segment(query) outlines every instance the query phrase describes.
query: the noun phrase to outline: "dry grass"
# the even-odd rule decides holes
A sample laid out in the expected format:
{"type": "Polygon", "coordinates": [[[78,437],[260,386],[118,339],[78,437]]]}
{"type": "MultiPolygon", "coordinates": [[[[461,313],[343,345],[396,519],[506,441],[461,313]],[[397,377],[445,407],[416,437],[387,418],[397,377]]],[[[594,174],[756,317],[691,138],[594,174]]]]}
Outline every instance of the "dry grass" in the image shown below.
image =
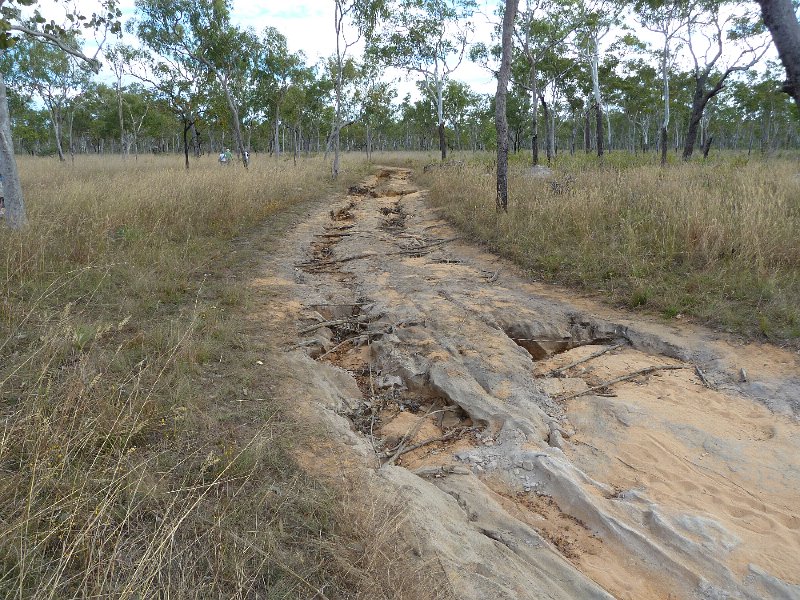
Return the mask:
{"type": "MultiPolygon", "coordinates": [[[[305,475],[290,457],[297,429],[270,397],[270,372],[258,363],[272,350],[268,339],[255,339],[246,314],[251,292],[244,281],[261,251],[276,243],[309,200],[327,196],[334,187],[320,158],[292,164],[255,156],[250,172],[205,159],[186,174],[175,157],[143,157],[136,161],[81,159],[69,166],[42,159],[23,159],[20,164],[31,224],[22,233],[0,229],[0,598],[120,597],[227,598],[395,597],[390,581],[373,584],[376,565],[363,563],[364,552],[375,553],[380,536],[353,528],[353,520],[373,518],[355,510],[352,501],[305,475]]],[[[363,173],[363,167],[352,164],[339,189],[363,173]]]]}
{"type": "Polygon", "coordinates": [[[420,177],[431,189],[433,203],[463,231],[531,271],[531,275],[597,293],[618,304],[662,313],[667,318],[690,316],[732,331],[796,343],[800,332],[800,184],[798,162],[789,159],[753,160],[731,157],[708,163],[676,164],[664,169],[616,152],[601,169],[584,157],[560,159],[554,182],[530,177],[519,161],[510,174],[510,214],[497,216],[494,209],[494,179],[490,159],[473,160],[463,167],[435,170],[420,177]]]}

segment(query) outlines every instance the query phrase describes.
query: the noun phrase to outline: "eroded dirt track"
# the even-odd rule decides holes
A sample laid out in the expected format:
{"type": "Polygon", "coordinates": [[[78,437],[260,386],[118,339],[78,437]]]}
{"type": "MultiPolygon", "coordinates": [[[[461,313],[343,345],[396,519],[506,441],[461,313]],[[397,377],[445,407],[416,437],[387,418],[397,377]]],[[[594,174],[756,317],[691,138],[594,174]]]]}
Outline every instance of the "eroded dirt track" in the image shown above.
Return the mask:
{"type": "Polygon", "coordinates": [[[525,282],[508,264],[463,242],[427,205],[405,169],[381,168],[343,199],[300,224],[260,286],[282,288],[293,300],[287,304],[288,317],[296,321],[298,336],[286,354],[305,410],[315,411],[333,434],[346,442],[335,452],[318,453],[313,469],[345,464],[368,473],[371,492],[395,498],[407,508],[406,528],[421,559],[435,562],[455,598],[800,598],[800,367],[796,354],[765,346],[742,346],[699,328],[676,328],[632,318],[553,289],[525,282]]]}

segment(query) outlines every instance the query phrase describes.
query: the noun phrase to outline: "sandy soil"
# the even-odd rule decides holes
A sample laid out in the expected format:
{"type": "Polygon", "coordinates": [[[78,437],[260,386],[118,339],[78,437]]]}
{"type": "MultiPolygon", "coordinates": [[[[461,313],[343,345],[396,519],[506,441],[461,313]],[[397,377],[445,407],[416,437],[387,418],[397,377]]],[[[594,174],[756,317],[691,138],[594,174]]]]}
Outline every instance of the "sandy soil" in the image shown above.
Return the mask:
{"type": "Polygon", "coordinates": [[[619,312],[565,290],[524,280],[513,266],[463,241],[425,204],[425,191],[416,188],[407,169],[381,168],[346,197],[310,215],[298,228],[259,285],[266,291],[279,286],[291,299],[280,317],[294,319],[298,334],[288,353],[304,386],[304,407],[324,415],[332,430],[347,439],[343,456],[319,460],[311,469],[339,461],[377,474],[374,485],[402,498],[411,489],[408,518],[437,559],[456,597],[473,598],[800,598],[800,357],[794,352],[761,344],[749,344],[693,325],[668,323],[619,312]],[[605,385],[646,368],[652,372],[605,385]]]}

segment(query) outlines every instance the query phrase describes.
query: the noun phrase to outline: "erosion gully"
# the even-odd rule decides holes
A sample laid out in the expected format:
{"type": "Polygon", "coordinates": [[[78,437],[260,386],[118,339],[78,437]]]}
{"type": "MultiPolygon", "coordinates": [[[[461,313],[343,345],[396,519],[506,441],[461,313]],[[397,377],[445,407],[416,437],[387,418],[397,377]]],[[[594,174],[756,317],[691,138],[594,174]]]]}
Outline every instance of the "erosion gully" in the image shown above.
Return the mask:
{"type": "Polygon", "coordinates": [[[800,598],[800,365],[796,353],[765,345],[745,343],[698,327],[669,325],[603,307],[559,289],[525,280],[510,264],[464,241],[425,203],[426,192],[414,186],[409,169],[381,168],[342,198],[310,214],[287,239],[272,276],[291,296],[287,309],[298,335],[287,351],[299,397],[345,444],[322,460],[332,465],[347,463],[369,474],[371,492],[395,499],[405,508],[403,526],[421,560],[434,561],[453,598],[800,598]]]}

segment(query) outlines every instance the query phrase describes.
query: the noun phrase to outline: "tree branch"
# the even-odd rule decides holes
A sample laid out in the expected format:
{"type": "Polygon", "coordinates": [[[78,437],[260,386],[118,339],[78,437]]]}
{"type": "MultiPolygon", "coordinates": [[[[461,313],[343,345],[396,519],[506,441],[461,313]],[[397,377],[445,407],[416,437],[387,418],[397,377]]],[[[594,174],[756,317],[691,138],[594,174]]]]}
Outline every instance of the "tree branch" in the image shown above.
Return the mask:
{"type": "Polygon", "coordinates": [[[11,25],[8,30],[18,31],[27,35],[43,39],[48,41],[55,45],[68,54],[87,63],[95,73],[99,73],[100,64],[96,57],[96,53],[94,57],[89,57],[78,49],[69,45],[57,36],[44,32],[36,30],[20,25],[11,25]]]}

